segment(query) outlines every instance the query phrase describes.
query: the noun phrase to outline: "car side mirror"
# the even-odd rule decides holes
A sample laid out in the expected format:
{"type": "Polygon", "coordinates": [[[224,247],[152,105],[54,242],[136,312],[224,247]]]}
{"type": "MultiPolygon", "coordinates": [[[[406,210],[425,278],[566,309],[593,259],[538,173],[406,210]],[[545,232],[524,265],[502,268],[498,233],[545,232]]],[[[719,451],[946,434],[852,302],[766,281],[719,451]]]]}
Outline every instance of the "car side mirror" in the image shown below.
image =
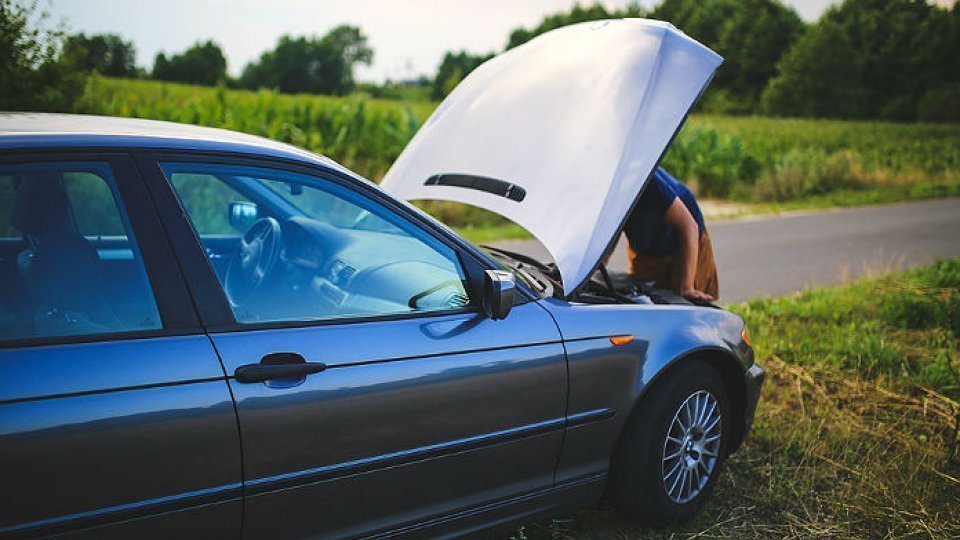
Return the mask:
{"type": "Polygon", "coordinates": [[[514,304],[514,293],[516,286],[514,275],[508,271],[500,270],[486,270],[484,280],[483,311],[490,319],[497,320],[506,318],[514,304]]]}
{"type": "Polygon", "coordinates": [[[259,209],[255,203],[243,201],[234,201],[229,204],[229,210],[228,221],[232,227],[240,231],[245,231],[259,218],[259,209]]]}

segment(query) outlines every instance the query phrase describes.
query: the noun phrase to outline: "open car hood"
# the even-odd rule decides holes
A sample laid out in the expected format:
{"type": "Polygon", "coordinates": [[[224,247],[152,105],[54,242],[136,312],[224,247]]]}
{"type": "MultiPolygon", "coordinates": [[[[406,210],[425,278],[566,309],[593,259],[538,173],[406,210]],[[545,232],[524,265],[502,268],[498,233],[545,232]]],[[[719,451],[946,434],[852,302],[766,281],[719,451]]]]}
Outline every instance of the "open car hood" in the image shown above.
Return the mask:
{"type": "Polygon", "coordinates": [[[566,295],[574,293],[596,268],[603,254],[614,242],[644,185],[723,58],[665,22],[640,19],[622,19],[582,23],[551,31],[494,58],[477,68],[446,98],[409,143],[387,173],[380,186],[404,200],[433,199],[454,201],[481,207],[508,218],[530,231],[546,248],[557,262],[566,295]]]}

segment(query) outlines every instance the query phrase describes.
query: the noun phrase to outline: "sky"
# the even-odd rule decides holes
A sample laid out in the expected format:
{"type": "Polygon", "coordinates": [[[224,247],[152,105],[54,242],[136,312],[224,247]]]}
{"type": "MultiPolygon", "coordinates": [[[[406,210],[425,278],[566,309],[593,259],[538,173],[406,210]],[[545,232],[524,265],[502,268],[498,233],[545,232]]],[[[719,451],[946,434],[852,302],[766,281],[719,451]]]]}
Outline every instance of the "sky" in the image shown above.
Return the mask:
{"type": "MultiPolygon", "coordinates": [[[[157,52],[179,52],[199,40],[212,39],[220,44],[227,58],[228,72],[237,76],[245,65],[273,46],[282,34],[324,34],[333,27],[345,23],[356,25],[362,29],[374,51],[372,66],[359,66],[356,75],[357,80],[381,82],[387,78],[398,80],[433,74],[446,50],[461,50],[482,53],[502,50],[511,30],[519,26],[533,27],[547,14],[570,9],[576,0],[152,0],[49,0],[40,4],[50,13],[53,22],[64,22],[69,32],[115,33],[134,43],[138,53],[137,64],[151,69],[157,52]]],[[[807,20],[815,20],[834,0],[783,0],[807,20]]],[[[602,2],[610,8],[625,6],[630,0],[609,0],[602,2]]],[[[641,0],[639,4],[648,7],[660,0],[641,0]]]]}

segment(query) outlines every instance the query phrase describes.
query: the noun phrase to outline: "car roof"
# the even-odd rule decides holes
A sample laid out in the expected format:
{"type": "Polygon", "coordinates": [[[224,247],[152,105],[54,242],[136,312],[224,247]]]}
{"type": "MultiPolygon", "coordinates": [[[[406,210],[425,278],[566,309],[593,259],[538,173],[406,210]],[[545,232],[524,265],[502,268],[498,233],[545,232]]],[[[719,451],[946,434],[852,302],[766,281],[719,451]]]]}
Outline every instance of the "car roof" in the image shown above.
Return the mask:
{"type": "Polygon", "coordinates": [[[221,129],[161,121],[76,114],[38,113],[16,113],[2,112],[0,116],[0,150],[62,148],[141,148],[161,150],[184,150],[240,153],[306,162],[328,166],[355,175],[331,159],[291,145],[247,134],[221,129]]]}

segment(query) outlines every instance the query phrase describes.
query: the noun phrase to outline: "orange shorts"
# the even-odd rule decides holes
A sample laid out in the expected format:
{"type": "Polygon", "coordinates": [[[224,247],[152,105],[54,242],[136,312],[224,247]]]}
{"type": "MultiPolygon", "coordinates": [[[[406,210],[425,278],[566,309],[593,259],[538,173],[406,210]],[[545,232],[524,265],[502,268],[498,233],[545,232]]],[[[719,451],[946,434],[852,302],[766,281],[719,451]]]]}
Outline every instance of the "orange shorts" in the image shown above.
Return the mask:
{"type": "MultiPolygon", "coordinates": [[[[678,256],[646,256],[635,253],[628,244],[627,249],[630,274],[639,281],[654,281],[663,286],[667,286],[679,294],[682,269],[678,256]]],[[[695,273],[694,287],[699,290],[719,299],[719,286],[717,270],[709,235],[705,228],[700,237],[698,253],[698,261],[695,273]]]]}

